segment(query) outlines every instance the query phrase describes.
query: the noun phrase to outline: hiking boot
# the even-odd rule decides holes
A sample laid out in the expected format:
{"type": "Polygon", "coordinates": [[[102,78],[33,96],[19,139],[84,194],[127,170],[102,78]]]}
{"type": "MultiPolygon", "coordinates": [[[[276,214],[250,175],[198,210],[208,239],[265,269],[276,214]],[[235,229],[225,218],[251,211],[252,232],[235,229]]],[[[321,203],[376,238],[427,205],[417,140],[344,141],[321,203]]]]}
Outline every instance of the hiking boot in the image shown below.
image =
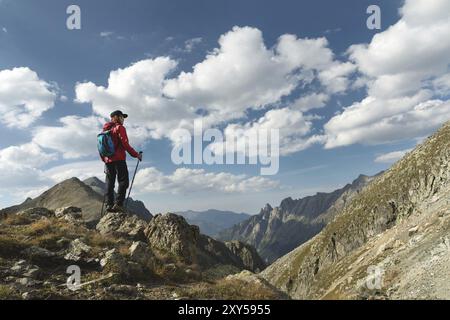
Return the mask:
{"type": "Polygon", "coordinates": [[[113,212],[125,212],[125,208],[122,205],[116,204],[112,207],[113,212]]]}

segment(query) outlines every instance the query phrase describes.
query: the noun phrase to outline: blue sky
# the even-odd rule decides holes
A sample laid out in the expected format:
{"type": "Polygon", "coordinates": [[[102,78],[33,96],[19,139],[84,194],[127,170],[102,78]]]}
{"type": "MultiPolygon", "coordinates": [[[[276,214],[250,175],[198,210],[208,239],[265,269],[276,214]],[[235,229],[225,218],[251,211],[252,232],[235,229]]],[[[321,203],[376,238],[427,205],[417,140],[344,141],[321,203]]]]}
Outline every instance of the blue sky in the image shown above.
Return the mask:
{"type": "MultiPolygon", "coordinates": [[[[256,213],[266,202],[276,206],[286,196],[297,198],[320,191],[329,191],[353,181],[360,173],[371,175],[385,169],[448,119],[450,77],[448,37],[441,37],[448,29],[448,5],[445,0],[423,1],[331,1],[224,1],[111,1],[1,0],[0,7],[0,109],[4,115],[0,129],[1,208],[22,201],[27,196],[35,196],[55,183],[73,175],[83,178],[94,174],[102,178],[102,167],[95,150],[95,134],[104,119],[120,102],[131,116],[127,122],[131,144],[144,151],[145,159],[137,178],[135,197],[142,199],[152,212],[215,208],[256,213]],[[174,129],[193,119],[197,108],[206,110],[211,117],[211,127],[222,129],[234,124],[247,128],[258,123],[263,126],[280,126],[282,150],[279,173],[274,176],[259,176],[259,167],[247,165],[173,165],[170,156],[174,142],[170,135],[174,129]],[[82,30],[68,30],[66,9],[71,3],[81,7],[82,30]],[[366,27],[367,7],[376,3],[381,9],[381,30],[370,30],[366,27]],[[114,83],[108,82],[113,74],[117,76],[114,83]]],[[[129,170],[133,170],[136,160],[129,158],[129,170]]]]}

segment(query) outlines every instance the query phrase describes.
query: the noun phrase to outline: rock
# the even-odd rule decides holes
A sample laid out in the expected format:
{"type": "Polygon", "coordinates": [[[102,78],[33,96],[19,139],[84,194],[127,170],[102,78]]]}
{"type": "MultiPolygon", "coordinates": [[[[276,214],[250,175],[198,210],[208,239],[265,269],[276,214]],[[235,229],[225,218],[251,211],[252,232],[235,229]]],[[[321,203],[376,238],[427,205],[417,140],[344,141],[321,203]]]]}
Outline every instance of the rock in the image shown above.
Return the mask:
{"type": "Polygon", "coordinates": [[[21,251],[22,255],[24,255],[31,261],[37,263],[48,263],[52,261],[52,260],[58,256],[55,253],[43,248],[35,246],[33,246],[21,251]]]}
{"type": "Polygon", "coordinates": [[[124,285],[114,284],[110,286],[106,288],[105,287],[105,292],[115,294],[119,294],[129,296],[134,296],[138,295],[138,288],[134,286],[128,285],[124,285]]]}
{"type": "Polygon", "coordinates": [[[70,248],[68,253],[64,257],[66,260],[75,261],[75,262],[88,258],[89,253],[92,251],[92,248],[84,243],[81,239],[74,239],[70,244],[70,248]]]}
{"type": "Polygon", "coordinates": [[[40,282],[38,281],[36,281],[30,278],[25,277],[16,280],[17,283],[23,286],[30,287],[37,286],[35,285],[40,284],[40,282]]]}
{"type": "Polygon", "coordinates": [[[32,291],[30,292],[24,292],[22,295],[22,299],[27,300],[36,300],[40,299],[40,296],[38,291],[32,291]]]}
{"type": "Polygon", "coordinates": [[[168,253],[177,257],[181,260],[187,263],[192,263],[195,261],[197,249],[197,243],[200,233],[198,227],[189,225],[183,217],[170,213],[163,215],[159,214],[153,217],[145,231],[145,235],[151,248],[164,253],[168,253]]]}
{"type": "Polygon", "coordinates": [[[59,208],[55,210],[55,216],[58,218],[65,217],[63,216],[69,215],[77,219],[81,219],[82,217],[82,209],[77,207],[69,206],[70,207],[65,207],[59,208]]]}
{"type": "Polygon", "coordinates": [[[25,271],[27,267],[27,263],[26,260],[19,260],[19,261],[15,263],[13,267],[10,268],[11,271],[13,271],[13,273],[21,273],[25,271]]]}
{"type": "Polygon", "coordinates": [[[39,207],[35,207],[37,208],[31,208],[21,211],[16,214],[19,216],[24,216],[34,220],[39,219],[43,217],[49,217],[53,216],[53,212],[50,210],[45,208],[39,207]]]}
{"type": "Polygon", "coordinates": [[[40,271],[39,267],[35,266],[34,266],[30,268],[24,273],[23,272],[23,276],[30,278],[35,278],[39,276],[40,272],[40,271]]]}
{"type": "Polygon", "coordinates": [[[143,242],[139,241],[137,241],[133,243],[129,249],[131,259],[136,262],[146,267],[153,268],[155,264],[155,257],[151,250],[147,247],[149,246],[143,242]]]}
{"type": "Polygon", "coordinates": [[[242,242],[238,241],[232,241],[224,243],[232,253],[239,257],[245,269],[255,272],[261,272],[265,267],[265,263],[258,254],[255,248],[242,242]]]}
{"type": "Polygon", "coordinates": [[[112,249],[105,253],[105,257],[100,260],[100,264],[105,272],[112,273],[118,275],[119,280],[125,280],[130,278],[130,269],[129,265],[126,260],[116,249],[112,249]]]}
{"type": "Polygon", "coordinates": [[[411,236],[417,233],[419,229],[419,226],[417,226],[410,228],[408,231],[408,235],[411,236]]]}
{"type": "Polygon", "coordinates": [[[58,245],[58,247],[63,248],[64,248],[70,245],[71,241],[70,239],[64,237],[62,238],[58,240],[57,240],[56,244],[58,245]]]}
{"type": "Polygon", "coordinates": [[[125,213],[118,213],[110,212],[105,215],[98,223],[96,227],[97,231],[104,235],[112,235],[138,241],[141,240],[145,240],[144,230],[148,224],[143,220],[134,215],[130,216],[125,213]]]}

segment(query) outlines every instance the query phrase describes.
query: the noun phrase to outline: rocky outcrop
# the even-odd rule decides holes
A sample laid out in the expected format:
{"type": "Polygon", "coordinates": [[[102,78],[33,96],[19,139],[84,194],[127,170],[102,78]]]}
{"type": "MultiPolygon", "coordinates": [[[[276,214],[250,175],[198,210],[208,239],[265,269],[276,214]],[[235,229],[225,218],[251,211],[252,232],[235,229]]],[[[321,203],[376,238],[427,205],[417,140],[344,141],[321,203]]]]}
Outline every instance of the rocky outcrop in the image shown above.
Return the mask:
{"type": "Polygon", "coordinates": [[[245,269],[249,270],[253,270],[254,272],[258,272],[262,271],[265,267],[265,263],[258,254],[255,248],[242,242],[238,241],[231,241],[225,243],[228,249],[234,254],[240,258],[241,262],[245,269]]]}
{"type": "Polygon", "coordinates": [[[438,246],[449,227],[449,223],[445,218],[447,214],[440,215],[441,210],[448,207],[447,200],[450,194],[450,123],[446,123],[439,131],[409,153],[386,172],[375,179],[347,204],[343,210],[317,236],[277,261],[262,273],[266,279],[295,298],[311,298],[340,296],[343,292],[350,291],[351,284],[358,280],[362,283],[369,267],[382,265],[393,273],[389,276],[405,286],[402,290],[406,295],[406,279],[411,276],[410,266],[418,266],[414,272],[418,278],[425,277],[431,265],[442,271],[442,281],[448,283],[450,279],[445,274],[445,268],[441,264],[449,260],[450,254],[442,256],[440,264],[436,265],[436,258],[426,256],[438,246]],[[419,237],[420,229],[415,227],[420,224],[431,231],[419,237]],[[409,252],[408,256],[396,251],[403,246],[403,252],[409,252]],[[427,263],[422,263],[427,259],[432,259],[427,263]],[[421,258],[416,257],[419,251],[421,258]],[[407,242],[407,247],[401,244],[407,242]]]}
{"type": "Polygon", "coordinates": [[[169,213],[164,215],[156,215],[150,222],[145,230],[145,235],[149,244],[152,249],[178,257],[187,263],[194,263],[197,253],[197,246],[200,235],[199,228],[188,224],[183,217],[169,213]]]}
{"type": "Polygon", "coordinates": [[[144,231],[147,226],[147,223],[136,216],[123,213],[109,212],[101,218],[96,227],[96,229],[100,234],[105,235],[110,235],[120,237],[124,237],[133,240],[145,240],[144,231]]]}
{"type": "Polygon", "coordinates": [[[211,267],[219,264],[236,266],[241,269],[246,268],[255,271],[260,265],[260,259],[256,252],[248,247],[246,253],[244,247],[231,245],[232,250],[225,244],[205,235],[200,234],[198,227],[189,225],[183,217],[169,213],[164,215],[156,215],[150,222],[145,232],[149,246],[153,250],[176,257],[185,263],[189,264],[193,264],[205,267],[211,267]]]}
{"type": "Polygon", "coordinates": [[[250,218],[250,215],[245,213],[238,213],[230,211],[226,211],[211,209],[204,211],[197,211],[187,210],[189,211],[176,212],[176,214],[184,217],[189,224],[199,226],[201,233],[215,238],[220,232],[225,230],[237,224],[250,218]]]}
{"type": "Polygon", "coordinates": [[[334,218],[339,211],[374,178],[361,174],[356,180],[342,188],[329,193],[321,193],[296,200],[289,197],[283,200],[278,207],[272,208],[269,203],[262,209],[259,214],[251,217],[247,220],[236,225],[220,233],[218,239],[223,241],[238,240],[249,244],[255,247],[263,258],[270,263],[310,239],[322,230],[325,225],[334,218]]]}

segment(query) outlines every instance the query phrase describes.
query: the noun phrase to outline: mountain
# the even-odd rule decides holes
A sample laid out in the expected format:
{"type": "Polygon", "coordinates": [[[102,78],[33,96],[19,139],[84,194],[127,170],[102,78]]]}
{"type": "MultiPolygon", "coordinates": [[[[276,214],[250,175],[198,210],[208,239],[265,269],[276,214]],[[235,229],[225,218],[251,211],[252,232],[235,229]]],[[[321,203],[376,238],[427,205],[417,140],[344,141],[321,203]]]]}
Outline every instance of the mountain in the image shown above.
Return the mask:
{"type": "MultiPolygon", "coordinates": [[[[33,207],[14,213],[2,214],[0,218],[0,299],[90,299],[237,299],[283,299],[288,297],[252,272],[263,270],[264,264],[254,248],[235,241],[227,243],[220,242],[200,233],[198,227],[189,225],[183,217],[170,213],[156,215],[148,222],[135,215],[110,212],[103,216],[93,228],[82,218],[87,214],[79,207],[63,207],[52,210],[42,207],[33,207]],[[68,280],[67,267],[75,265],[83,270],[83,278],[90,280],[80,287],[68,280]]],[[[75,184],[83,185],[79,180],[72,179],[62,185],[75,184]]]]}
{"type": "MultiPolygon", "coordinates": [[[[152,215],[148,209],[147,209],[142,201],[136,200],[130,197],[127,205],[127,209],[134,213],[143,219],[147,221],[151,219],[152,215]]],[[[87,179],[83,180],[84,183],[89,186],[95,191],[103,196],[105,192],[106,188],[106,184],[102,181],[96,177],[92,177],[87,179]]]]}
{"type": "MultiPolygon", "coordinates": [[[[14,213],[35,207],[44,207],[53,210],[58,208],[72,206],[81,208],[83,212],[83,218],[87,221],[99,221],[103,200],[103,196],[99,188],[105,185],[101,181],[96,178],[86,179],[86,183],[81,181],[77,178],[70,178],[54,186],[37,197],[33,199],[27,199],[21,204],[10,207],[0,210],[0,216],[7,214],[14,213]]],[[[129,210],[146,220],[151,219],[151,214],[140,201],[129,201],[129,210]]]]}
{"type": "Polygon", "coordinates": [[[353,198],[318,235],[276,261],[261,274],[268,281],[294,298],[305,299],[450,299],[450,293],[450,171],[450,121],[444,126],[385,172],[374,179],[353,198]]]}
{"type": "Polygon", "coordinates": [[[326,224],[333,219],[337,212],[350,200],[366,185],[374,178],[364,175],[360,175],[356,180],[340,189],[334,191],[330,193],[318,193],[314,196],[310,196],[295,200],[289,197],[281,201],[278,207],[273,208],[268,204],[256,215],[220,233],[217,238],[224,241],[237,240],[247,243],[255,247],[263,258],[270,263],[308,240],[321,231],[326,224]]]}
{"type": "Polygon", "coordinates": [[[213,237],[218,234],[222,231],[233,226],[234,225],[248,219],[251,215],[244,213],[237,213],[230,211],[224,211],[211,209],[204,211],[194,211],[190,210],[188,211],[176,212],[176,214],[182,216],[187,220],[189,224],[199,226],[201,232],[205,234],[213,237]]]}

